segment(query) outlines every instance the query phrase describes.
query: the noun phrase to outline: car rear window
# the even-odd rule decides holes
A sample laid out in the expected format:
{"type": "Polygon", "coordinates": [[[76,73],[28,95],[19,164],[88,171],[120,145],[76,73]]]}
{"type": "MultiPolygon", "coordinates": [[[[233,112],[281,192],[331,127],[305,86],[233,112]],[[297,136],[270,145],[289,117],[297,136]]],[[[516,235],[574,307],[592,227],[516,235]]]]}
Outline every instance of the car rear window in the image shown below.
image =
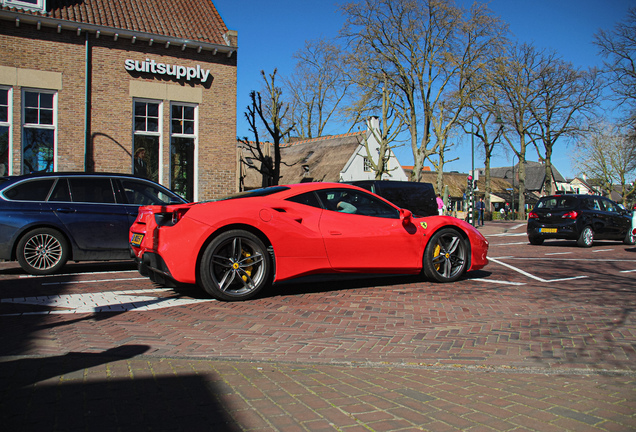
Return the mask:
{"type": "Polygon", "coordinates": [[[537,209],[564,210],[569,210],[574,209],[577,203],[577,198],[573,197],[563,196],[553,196],[540,199],[536,206],[537,209]]]}
{"type": "Polygon", "coordinates": [[[41,179],[22,182],[14,186],[7,189],[4,194],[7,199],[19,201],[45,201],[56,178],[48,178],[46,179],[41,179]]]}

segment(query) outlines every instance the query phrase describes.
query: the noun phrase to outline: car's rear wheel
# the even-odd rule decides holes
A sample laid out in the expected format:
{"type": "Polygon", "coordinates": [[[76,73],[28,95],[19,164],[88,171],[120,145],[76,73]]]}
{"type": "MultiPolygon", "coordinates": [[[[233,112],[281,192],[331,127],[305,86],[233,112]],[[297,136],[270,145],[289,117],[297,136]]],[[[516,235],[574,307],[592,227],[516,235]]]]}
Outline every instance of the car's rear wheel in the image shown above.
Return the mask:
{"type": "Polygon", "coordinates": [[[266,247],[258,237],[249,232],[241,230],[233,230],[222,234],[215,238],[207,247],[202,258],[200,269],[200,279],[203,289],[209,294],[217,299],[230,301],[251,299],[266,286],[270,283],[272,268],[271,260],[266,247]]]}
{"type": "Polygon", "coordinates": [[[428,243],[425,250],[423,260],[423,268],[425,276],[430,279],[440,282],[451,282],[457,280],[465,271],[467,266],[468,247],[466,241],[457,230],[449,228],[444,228],[434,234],[428,243]]]}
{"type": "Polygon", "coordinates": [[[594,237],[594,233],[591,227],[587,226],[583,228],[577,241],[577,244],[582,247],[591,247],[593,244],[594,237]]]}
{"type": "Polygon", "coordinates": [[[535,245],[542,245],[544,242],[544,238],[536,236],[528,236],[530,244],[535,245]]]}
{"type": "Polygon", "coordinates": [[[59,231],[49,228],[39,228],[29,232],[22,237],[17,246],[16,255],[19,263],[23,270],[30,274],[37,275],[43,275],[55,273],[66,264],[68,257],[68,243],[65,238],[59,231]]]}
{"type": "Polygon", "coordinates": [[[624,244],[628,245],[632,245],[636,244],[636,236],[634,235],[634,231],[630,226],[630,228],[627,233],[624,240],[624,244]]]}

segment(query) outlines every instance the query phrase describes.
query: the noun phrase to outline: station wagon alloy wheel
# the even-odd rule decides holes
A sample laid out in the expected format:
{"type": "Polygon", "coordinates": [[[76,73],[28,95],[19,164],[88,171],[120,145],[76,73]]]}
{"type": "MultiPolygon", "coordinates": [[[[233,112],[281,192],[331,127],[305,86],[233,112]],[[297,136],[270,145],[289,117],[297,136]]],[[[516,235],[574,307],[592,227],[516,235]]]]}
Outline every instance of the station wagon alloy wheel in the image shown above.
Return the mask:
{"type": "Polygon", "coordinates": [[[239,230],[233,230],[219,236],[210,243],[202,259],[201,270],[201,278],[203,287],[210,295],[223,300],[243,300],[254,297],[261,289],[269,283],[271,268],[270,260],[266,248],[259,238],[248,232],[239,230]]]}
{"type": "Polygon", "coordinates": [[[26,234],[19,243],[17,249],[17,257],[21,267],[31,274],[41,275],[53,273],[63,266],[67,262],[68,248],[65,238],[57,231],[50,229],[36,229],[26,234]]]}

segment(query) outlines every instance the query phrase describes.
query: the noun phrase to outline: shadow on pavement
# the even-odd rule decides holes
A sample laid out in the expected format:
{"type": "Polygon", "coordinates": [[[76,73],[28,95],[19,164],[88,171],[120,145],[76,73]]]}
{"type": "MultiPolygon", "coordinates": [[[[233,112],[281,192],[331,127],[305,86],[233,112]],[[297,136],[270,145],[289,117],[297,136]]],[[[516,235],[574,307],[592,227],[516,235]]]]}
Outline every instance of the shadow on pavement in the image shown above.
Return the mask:
{"type": "Polygon", "coordinates": [[[3,383],[0,399],[0,423],[6,431],[77,430],[116,430],[127,431],[154,430],[195,431],[199,430],[229,432],[241,430],[215,396],[229,395],[233,391],[209,375],[199,375],[189,372],[176,374],[169,364],[162,364],[161,360],[130,359],[147,351],[150,347],[142,345],[129,345],[108,350],[102,353],[71,353],[55,357],[25,358],[0,362],[0,376],[3,383]]]}

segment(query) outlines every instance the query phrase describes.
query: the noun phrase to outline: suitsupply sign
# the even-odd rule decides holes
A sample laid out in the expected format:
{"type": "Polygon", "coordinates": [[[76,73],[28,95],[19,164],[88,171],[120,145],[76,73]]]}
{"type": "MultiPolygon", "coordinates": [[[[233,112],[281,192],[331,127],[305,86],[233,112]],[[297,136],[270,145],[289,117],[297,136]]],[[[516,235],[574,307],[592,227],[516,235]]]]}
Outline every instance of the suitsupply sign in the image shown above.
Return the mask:
{"type": "Polygon", "coordinates": [[[154,60],[147,59],[144,61],[129,59],[125,59],[125,70],[132,72],[141,72],[159,75],[166,75],[173,76],[177,79],[185,78],[187,81],[194,80],[198,80],[202,83],[205,83],[208,79],[210,75],[210,70],[201,68],[199,64],[194,67],[189,67],[172,64],[159,63],[154,60]]]}

